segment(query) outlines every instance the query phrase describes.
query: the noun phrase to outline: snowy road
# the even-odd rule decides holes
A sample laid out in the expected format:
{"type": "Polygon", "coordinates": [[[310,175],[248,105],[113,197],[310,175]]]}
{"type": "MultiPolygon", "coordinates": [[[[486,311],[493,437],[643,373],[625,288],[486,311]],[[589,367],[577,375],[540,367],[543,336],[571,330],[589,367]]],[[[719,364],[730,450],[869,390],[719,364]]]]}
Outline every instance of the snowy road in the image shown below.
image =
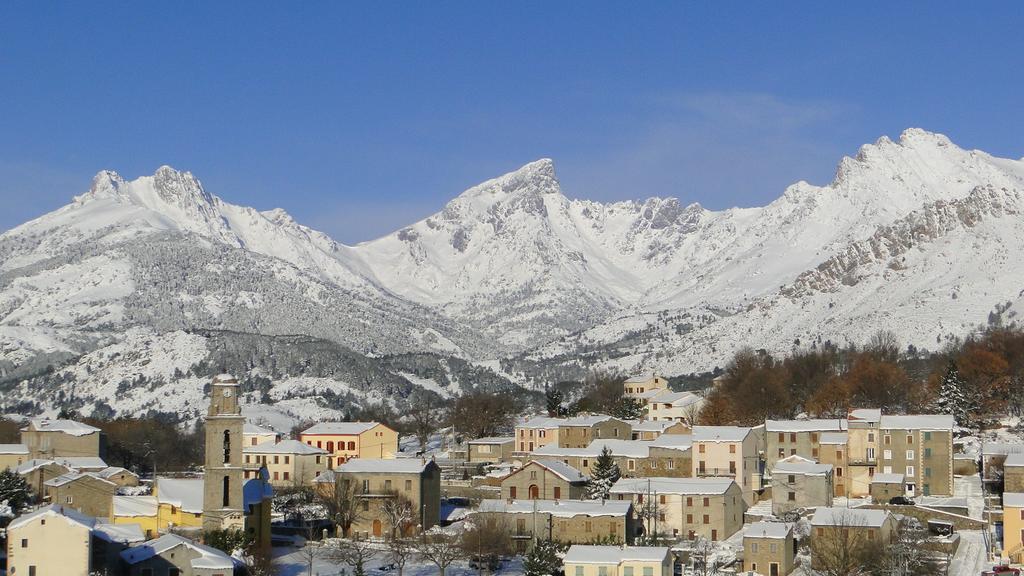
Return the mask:
{"type": "Polygon", "coordinates": [[[959,532],[961,539],[957,552],[951,561],[948,573],[951,576],[977,576],[983,571],[991,566],[987,558],[982,532],[976,531],[963,531],[959,532]]]}

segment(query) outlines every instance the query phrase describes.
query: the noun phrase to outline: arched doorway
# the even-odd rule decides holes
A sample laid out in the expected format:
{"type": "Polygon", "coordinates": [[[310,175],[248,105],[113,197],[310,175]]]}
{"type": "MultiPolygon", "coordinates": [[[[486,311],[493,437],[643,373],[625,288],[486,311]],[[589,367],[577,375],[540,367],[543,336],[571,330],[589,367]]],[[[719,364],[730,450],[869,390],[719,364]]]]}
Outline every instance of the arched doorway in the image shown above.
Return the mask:
{"type": "Polygon", "coordinates": [[[372,524],[372,533],[374,537],[380,537],[382,534],[382,525],[379,519],[375,519],[372,524]]]}
{"type": "Polygon", "coordinates": [[[537,485],[534,484],[530,486],[528,491],[529,495],[529,499],[534,500],[539,498],[539,489],[537,485]]]}

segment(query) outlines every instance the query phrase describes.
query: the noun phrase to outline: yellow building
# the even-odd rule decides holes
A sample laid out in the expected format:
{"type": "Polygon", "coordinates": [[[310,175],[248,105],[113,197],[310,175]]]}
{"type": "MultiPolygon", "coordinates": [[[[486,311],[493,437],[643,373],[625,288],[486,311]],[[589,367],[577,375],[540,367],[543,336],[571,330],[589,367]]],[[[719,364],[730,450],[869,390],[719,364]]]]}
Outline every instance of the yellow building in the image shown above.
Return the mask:
{"type": "Polygon", "coordinates": [[[313,480],[327,470],[328,452],[297,440],[285,440],[278,443],[268,442],[244,448],[244,461],[247,469],[245,478],[256,477],[260,466],[266,467],[271,485],[279,487],[287,487],[310,486],[313,480]]]}
{"type": "Polygon", "coordinates": [[[564,576],[671,576],[673,572],[673,557],[668,547],[643,547],[580,545],[576,544],[570,547],[564,558],[564,576]]]}
{"type": "Polygon", "coordinates": [[[663,435],[687,435],[691,434],[691,426],[685,422],[666,420],[655,421],[653,420],[632,420],[627,422],[632,426],[632,440],[654,440],[663,435]]]}
{"type": "Polygon", "coordinates": [[[275,443],[281,441],[281,434],[271,428],[246,422],[243,427],[243,444],[245,447],[256,446],[264,443],[271,442],[275,443]]]}
{"type": "Polygon", "coordinates": [[[646,400],[649,397],[661,391],[669,390],[669,382],[664,378],[653,374],[649,376],[645,375],[640,375],[629,378],[623,384],[623,396],[630,398],[646,400]]]}
{"type": "Polygon", "coordinates": [[[669,390],[662,390],[645,399],[645,408],[647,415],[647,419],[654,421],[665,421],[684,422],[691,424],[703,404],[703,399],[691,392],[676,392],[669,390]]]}
{"type": "Polygon", "coordinates": [[[157,500],[158,506],[156,517],[157,530],[160,534],[166,532],[171,528],[180,529],[193,529],[199,532],[203,527],[204,482],[203,478],[190,478],[186,479],[172,478],[158,478],[154,486],[153,493],[157,500]]]}
{"type": "Polygon", "coordinates": [[[300,440],[307,445],[326,450],[329,454],[327,466],[329,470],[354,458],[364,458],[387,459],[394,458],[398,450],[398,436],[397,432],[378,422],[329,422],[316,424],[300,434],[300,440]]]}
{"type": "Polygon", "coordinates": [[[158,525],[158,514],[159,506],[157,498],[153,496],[113,496],[113,514],[111,519],[114,524],[138,524],[147,539],[155,538],[160,532],[158,525]]]}
{"type": "MultiPolygon", "coordinates": [[[[714,541],[725,540],[742,528],[746,508],[740,488],[733,480],[726,478],[620,478],[610,490],[609,499],[631,500],[636,510],[655,508],[657,512],[657,533],[671,538],[692,540],[701,537],[714,541]]],[[[650,526],[637,526],[641,530],[653,532],[655,528],[652,521],[650,526]]]]}
{"type": "Polygon", "coordinates": [[[1016,564],[1024,563],[1024,493],[1014,492],[1004,492],[1003,497],[1003,529],[1002,558],[1007,561],[1016,564]]]}
{"type": "Polygon", "coordinates": [[[27,446],[23,444],[0,444],[0,470],[10,469],[14,469],[21,465],[30,459],[29,451],[27,446]]]}

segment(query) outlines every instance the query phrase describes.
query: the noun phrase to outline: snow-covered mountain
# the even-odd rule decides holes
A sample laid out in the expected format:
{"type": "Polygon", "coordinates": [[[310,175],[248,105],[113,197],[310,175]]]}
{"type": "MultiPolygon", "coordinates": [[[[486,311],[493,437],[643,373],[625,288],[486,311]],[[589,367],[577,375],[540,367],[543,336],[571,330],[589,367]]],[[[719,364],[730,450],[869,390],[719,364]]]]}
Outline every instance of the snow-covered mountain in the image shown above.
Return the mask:
{"type": "MultiPolygon", "coordinates": [[[[193,176],[166,167],[129,183],[113,172],[98,173],[90,190],[67,206],[0,235],[0,376],[11,382],[34,370],[82,362],[82,355],[122,343],[127,329],[144,330],[157,339],[176,331],[223,330],[272,336],[307,334],[369,358],[421,352],[489,367],[519,382],[597,367],[687,373],[719,366],[741,345],[781,352],[827,339],[861,341],[880,328],[895,330],[906,343],[929,349],[984,322],[996,305],[1020,298],[1024,275],[1014,264],[1024,256],[1024,163],[959,148],[944,136],[911,128],[894,141],[884,137],[840,162],[834,182],[820,188],[800,181],[767,206],[713,211],[672,198],[606,203],[566,198],[561,192],[552,160],[540,160],[467,190],[434,215],[377,240],[349,247],[295,222],[281,210],[263,212],[230,204],[207,192],[193,176]]],[[[405,383],[437,387],[414,373],[404,372],[405,383]]]]}

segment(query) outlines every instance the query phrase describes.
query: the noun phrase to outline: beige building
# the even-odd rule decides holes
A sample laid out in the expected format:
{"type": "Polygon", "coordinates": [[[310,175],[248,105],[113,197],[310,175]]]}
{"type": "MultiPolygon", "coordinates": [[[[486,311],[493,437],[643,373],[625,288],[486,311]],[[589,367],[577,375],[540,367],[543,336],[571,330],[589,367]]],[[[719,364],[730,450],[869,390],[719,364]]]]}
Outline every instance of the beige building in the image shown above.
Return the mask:
{"type": "Polygon", "coordinates": [[[510,533],[519,552],[525,552],[536,539],[550,539],[566,543],[585,543],[602,541],[631,542],[633,531],[632,503],[628,501],[520,500],[484,499],[473,514],[474,519],[478,517],[488,526],[501,526],[510,533]]]}
{"type": "Polygon", "coordinates": [[[595,440],[629,440],[632,436],[632,428],[627,422],[607,415],[588,415],[565,419],[559,422],[558,437],[558,446],[569,448],[583,448],[588,446],[595,440]]]}
{"type": "Polygon", "coordinates": [[[126,568],[125,574],[132,576],[178,575],[183,576],[228,576],[235,573],[236,563],[231,557],[221,551],[176,534],[167,534],[123,551],[121,557],[126,568]]]}
{"type": "Polygon", "coordinates": [[[823,464],[829,464],[833,466],[834,473],[833,477],[834,491],[834,497],[845,497],[849,493],[848,474],[847,448],[849,435],[845,432],[823,432],[820,436],[819,462],[823,464]]]}
{"type": "Polygon", "coordinates": [[[595,440],[585,448],[565,448],[549,446],[537,450],[528,457],[535,459],[559,460],[588,476],[592,473],[592,469],[603,449],[607,447],[624,477],[649,477],[653,476],[686,477],[690,476],[691,456],[689,437],[684,435],[664,435],[652,441],[616,440],[595,440]]]}
{"type": "Polygon", "coordinates": [[[335,490],[353,489],[359,495],[361,512],[352,528],[353,532],[369,536],[379,537],[390,533],[392,528],[380,510],[387,499],[402,498],[410,503],[413,512],[410,524],[395,529],[409,535],[420,525],[426,530],[439,523],[440,499],[440,468],[432,461],[426,461],[416,458],[384,459],[354,458],[334,470],[335,490]]]}
{"type": "Polygon", "coordinates": [[[645,399],[646,419],[653,421],[683,422],[691,426],[703,403],[703,399],[692,392],[675,392],[668,390],[663,390],[645,399]]]}
{"type": "Polygon", "coordinates": [[[734,479],[743,492],[747,504],[752,504],[754,500],[753,493],[761,489],[760,472],[759,439],[754,429],[745,427],[725,426],[694,426],[692,437],[692,473],[694,477],[726,477],[734,479]]]}
{"type": "Polygon", "coordinates": [[[38,497],[45,497],[46,493],[45,483],[52,479],[72,471],[71,469],[63,465],[50,460],[40,459],[28,460],[13,470],[25,479],[34,494],[38,497]]]}
{"type": "Polygon", "coordinates": [[[1024,493],[1014,492],[1003,492],[1003,537],[1001,557],[1008,562],[1015,564],[1024,563],[1024,493]]]}
{"type": "Polygon", "coordinates": [[[94,473],[98,477],[110,481],[120,487],[133,487],[139,485],[139,479],[138,475],[122,467],[108,467],[94,473]]]}
{"type": "MultiPolygon", "coordinates": [[[[877,543],[888,544],[892,540],[896,527],[896,521],[889,511],[859,508],[823,508],[817,509],[811,519],[811,539],[840,539],[852,549],[865,545],[877,543]]],[[[812,556],[812,567],[817,565],[818,560],[812,556]]]]}
{"type": "Polygon", "coordinates": [[[632,420],[627,422],[632,426],[632,440],[654,440],[663,434],[686,435],[691,435],[691,427],[685,422],[666,420],[657,421],[651,420],[632,420]]]}
{"type": "Polygon", "coordinates": [[[662,391],[669,390],[669,385],[668,380],[662,377],[653,374],[649,376],[643,375],[634,376],[628,379],[623,383],[623,396],[630,398],[640,399],[644,400],[655,393],[662,391]]]}
{"type": "Polygon", "coordinates": [[[46,497],[50,503],[73,509],[92,517],[108,520],[112,519],[113,505],[113,498],[119,488],[115,483],[98,477],[94,474],[74,472],[69,472],[45,482],[46,497]]]}
{"type": "Polygon", "coordinates": [[[72,509],[57,505],[49,505],[14,519],[7,528],[7,573],[13,576],[46,576],[50,575],[71,576],[88,576],[94,573],[119,573],[118,554],[129,544],[142,542],[142,532],[137,525],[118,525],[106,524],[72,509]]]}
{"type": "Polygon", "coordinates": [[[0,444],[0,471],[7,469],[14,469],[31,459],[29,451],[27,446],[23,444],[0,444]]]}
{"type": "Polygon", "coordinates": [[[669,547],[645,547],[586,545],[574,544],[566,553],[564,560],[564,576],[672,576],[674,569],[674,560],[669,547]]]}
{"type": "Polygon", "coordinates": [[[378,422],[328,422],[314,425],[300,434],[300,442],[326,450],[329,454],[327,465],[328,470],[355,458],[382,459],[394,458],[398,450],[398,436],[397,432],[378,422]]]}
{"type": "Polygon", "coordinates": [[[902,474],[890,473],[876,473],[873,477],[870,485],[869,492],[873,502],[880,504],[888,504],[892,498],[905,496],[904,488],[905,486],[905,478],[902,474]]]}
{"type": "Polygon", "coordinates": [[[311,485],[313,480],[327,470],[327,462],[329,455],[326,450],[314,447],[297,440],[286,440],[279,442],[265,442],[252,446],[247,446],[243,449],[245,466],[250,469],[245,472],[245,478],[255,477],[259,472],[259,467],[265,467],[272,485],[278,487],[294,487],[311,485]]]}
{"type": "Polygon", "coordinates": [[[793,530],[791,526],[785,523],[777,522],[757,522],[746,527],[743,540],[743,556],[742,569],[767,576],[784,576],[792,572],[795,567],[795,547],[793,530]]]}
{"type": "Polygon", "coordinates": [[[869,494],[871,481],[875,473],[905,475],[905,491],[908,496],[927,495],[951,495],[953,488],[953,417],[948,415],[914,415],[898,416],[882,415],[876,410],[854,410],[849,419],[849,467],[851,479],[851,495],[861,496],[869,494]]]}
{"type": "Polygon", "coordinates": [[[1004,492],[1024,492],[1024,454],[1009,454],[1003,463],[1004,492]]]}
{"type": "Polygon", "coordinates": [[[515,446],[515,438],[511,436],[507,437],[488,437],[467,441],[468,451],[468,460],[472,462],[495,463],[507,461],[511,459],[515,446]]]}
{"type": "Polygon", "coordinates": [[[811,419],[809,420],[767,420],[765,424],[766,446],[766,462],[769,469],[780,459],[795,455],[815,461],[822,461],[822,436],[827,433],[844,433],[848,427],[845,419],[811,419]]]}
{"type": "Polygon", "coordinates": [[[518,454],[525,454],[530,453],[537,449],[547,446],[559,446],[558,441],[559,426],[563,419],[542,416],[538,416],[520,421],[516,424],[514,433],[515,441],[514,451],[518,454]]]}
{"type": "Polygon", "coordinates": [[[98,428],[71,420],[58,420],[36,419],[30,421],[27,427],[21,430],[21,443],[25,445],[34,459],[53,459],[57,457],[73,457],[88,456],[105,457],[106,447],[106,435],[98,428]]]}
{"type": "MultiPolygon", "coordinates": [[[[699,536],[715,541],[726,539],[743,527],[743,516],[746,509],[739,486],[729,478],[624,478],[615,483],[610,493],[610,498],[618,500],[632,500],[635,509],[640,510],[653,500],[656,508],[658,533],[674,538],[691,540],[699,536]]],[[[638,526],[638,530],[645,532],[654,530],[653,521],[650,526],[638,526]]]]}
{"type": "Polygon", "coordinates": [[[575,468],[559,460],[537,459],[529,462],[521,468],[504,477],[501,482],[501,494],[504,499],[554,500],[567,499],[583,499],[588,478],[575,468]]]}
{"type": "Polygon", "coordinates": [[[833,476],[833,467],[829,464],[820,464],[809,459],[794,455],[777,461],[771,473],[772,483],[772,513],[778,517],[793,511],[823,506],[828,507],[832,506],[834,493],[833,476]]]}
{"type": "Polygon", "coordinates": [[[246,422],[243,426],[243,445],[246,447],[255,446],[269,442],[275,443],[281,441],[282,435],[278,432],[268,427],[246,422]]]}

